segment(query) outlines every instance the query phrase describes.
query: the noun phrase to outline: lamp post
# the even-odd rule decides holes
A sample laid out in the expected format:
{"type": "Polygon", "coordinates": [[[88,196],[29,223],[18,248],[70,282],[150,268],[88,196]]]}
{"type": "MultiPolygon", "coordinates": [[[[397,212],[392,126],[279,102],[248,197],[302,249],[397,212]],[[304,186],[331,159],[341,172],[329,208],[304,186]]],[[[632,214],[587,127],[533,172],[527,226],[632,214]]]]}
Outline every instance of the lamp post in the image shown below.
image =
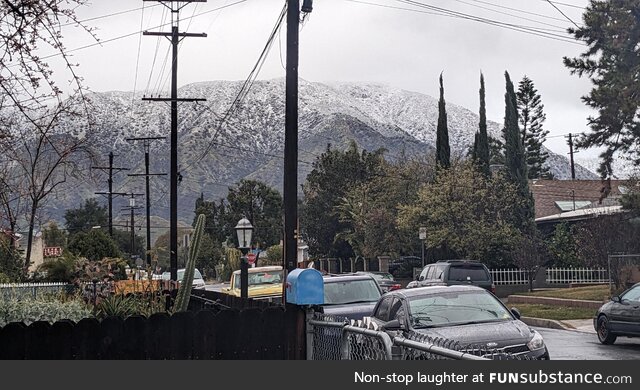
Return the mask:
{"type": "Polygon", "coordinates": [[[248,266],[247,253],[250,248],[253,229],[253,227],[248,219],[242,218],[237,224],[235,228],[238,240],[238,248],[242,251],[240,280],[241,282],[241,298],[248,298],[248,266]]]}
{"type": "Polygon", "coordinates": [[[422,266],[424,269],[425,264],[424,249],[424,244],[426,239],[427,233],[427,231],[425,227],[420,227],[419,230],[419,238],[421,241],[421,251],[422,253],[421,258],[422,266]]]}

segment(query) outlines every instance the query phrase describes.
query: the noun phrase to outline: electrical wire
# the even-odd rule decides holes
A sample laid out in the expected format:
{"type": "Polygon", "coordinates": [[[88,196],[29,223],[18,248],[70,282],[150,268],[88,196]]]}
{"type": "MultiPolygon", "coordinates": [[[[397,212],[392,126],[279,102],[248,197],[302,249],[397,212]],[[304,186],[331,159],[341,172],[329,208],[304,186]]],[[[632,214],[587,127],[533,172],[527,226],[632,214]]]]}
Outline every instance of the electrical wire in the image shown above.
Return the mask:
{"type": "MultiPolygon", "coordinates": [[[[275,25],[271,32],[265,45],[259,57],[246,80],[244,82],[229,108],[222,117],[217,126],[211,139],[204,152],[193,162],[184,169],[187,173],[195,164],[199,162],[208,154],[223,126],[227,121],[237,110],[239,106],[249,92],[255,81],[266,59],[278,31],[283,22],[287,9],[287,4],[286,1],[278,17],[275,25]]],[[[202,113],[202,111],[196,119],[197,120],[202,113]]],[[[209,107],[205,106],[208,109],[213,112],[209,107]]]]}
{"type": "MultiPolygon", "coordinates": [[[[133,89],[131,106],[131,110],[132,116],[135,109],[135,96],[137,85],[138,74],[139,68],[140,53],[141,49],[142,35],[140,35],[137,49],[136,64],[135,68],[134,85],[133,89]]],[[[140,29],[143,30],[144,17],[145,3],[143,3],[142,11],[141,14],[140,29]]]]}
{"type": "Polygon", "coordinates": [[[561,10],[552,2],[549,0],[546,1],[553,7],[563,16],[569,21],[573,24],[578,28],[580,28],[581,27],[570,18],[561,10]]]}
{"type": "Polygon", "coordinates": [[[582,43],[571,40],[565,36],[548,32],[528,26],[519,25],[510,23],[503,22],[473,15],[444,8],[413,0],[394,0],[397,2],[431,10],[456,17],[461,19],[473,21],[507,29],[521,32],[532,35],[579,45],[583,45],[582,43]]]}

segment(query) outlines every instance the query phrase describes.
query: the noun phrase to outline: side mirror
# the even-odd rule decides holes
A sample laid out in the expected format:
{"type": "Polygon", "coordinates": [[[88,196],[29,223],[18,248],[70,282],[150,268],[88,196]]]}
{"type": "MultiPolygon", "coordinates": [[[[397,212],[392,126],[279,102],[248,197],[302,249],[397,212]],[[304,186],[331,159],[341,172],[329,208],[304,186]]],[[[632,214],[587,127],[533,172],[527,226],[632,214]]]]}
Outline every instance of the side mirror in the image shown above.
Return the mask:
{"type": "Polygon", "coordinates": [[[513,307],[510,310],[512,314],[513,314],[516,319],[520,319],[521,318],[521,314],[519,310],[517,308],[513,307]]]}
{"type": "Polygon", "coordinates": [[[621,298],[618,296],[613,296],[611,299],[612,301],[617,303],[621,303],[621,298]]]}
{"type": "Polygon", "coordinates": [[[398,330],[402,329],[402,326],[399,320],[398,319],[394,319],[383,324],[382,327],[386,330],[398,330]]]}

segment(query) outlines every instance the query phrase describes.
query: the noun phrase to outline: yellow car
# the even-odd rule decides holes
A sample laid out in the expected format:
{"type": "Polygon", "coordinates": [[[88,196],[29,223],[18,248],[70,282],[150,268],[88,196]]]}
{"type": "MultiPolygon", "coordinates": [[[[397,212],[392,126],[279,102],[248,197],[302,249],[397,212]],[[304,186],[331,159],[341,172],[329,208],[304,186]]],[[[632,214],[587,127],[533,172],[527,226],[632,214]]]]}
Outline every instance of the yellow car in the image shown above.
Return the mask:
{"type": "MultiPolygon", "coordinates": [[[[281,266],[268,266],[264,267],[248,268],[248,297],[254,299],[259,299],[268,300],[272,302],[282,302],[283,276],[283,270],[281,266]]],[[[223,288],[220,292],[240,297],[241,295],[241,281],[240,270],[237,270],[232,273],[230,284],[228,288],[223,288]]]]}

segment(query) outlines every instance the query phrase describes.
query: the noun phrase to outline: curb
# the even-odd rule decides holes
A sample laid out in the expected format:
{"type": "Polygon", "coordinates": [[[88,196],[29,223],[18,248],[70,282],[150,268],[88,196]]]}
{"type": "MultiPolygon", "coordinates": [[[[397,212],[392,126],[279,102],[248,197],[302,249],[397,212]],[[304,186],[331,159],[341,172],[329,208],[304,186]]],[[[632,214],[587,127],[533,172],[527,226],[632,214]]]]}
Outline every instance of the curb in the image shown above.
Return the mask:
{"type": "Polygon", "coordinates": [[[597,310],[605,303],[598,301],[583,300],[545,297],[519,295],[509,295],[507,298],[509,304],[515,304],[519,303],[528,304],[545,304],[557,306],[578,307],[587,308],[597,310]]]}
{"type": "Polygon", "coordinates": [[[529,317],[521,317],[520,320],[529,326],[533,326],[554,329],[571,331],[589,334],[595,334],[594,331],[576,328],[572,324],[557,320],[539,318],[529,317]]]}
{"type": "Polygon", "coordinates": [[[531,317],[521,317],[520,320],[526,324],[530,326],[542,327],[547,328],[563,330],[577,330],[573,326],[561,322],[557,320],[537,318],[531,317]]]}

